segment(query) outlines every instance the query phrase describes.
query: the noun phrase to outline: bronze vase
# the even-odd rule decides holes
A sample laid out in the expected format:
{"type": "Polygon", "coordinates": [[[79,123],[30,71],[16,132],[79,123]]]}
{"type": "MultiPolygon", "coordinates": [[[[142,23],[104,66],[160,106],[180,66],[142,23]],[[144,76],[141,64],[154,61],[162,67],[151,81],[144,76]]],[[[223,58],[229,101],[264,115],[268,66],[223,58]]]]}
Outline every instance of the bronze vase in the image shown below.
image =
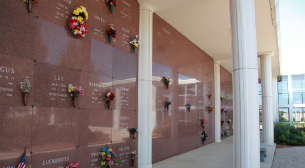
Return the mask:
{"type": "Polygon", "coordinates": [[[188,108],[188,112],[190,112],[190,107],[186,107],[188,108]]]}
{"type": "Polygon", "coordinates": [[[29,8],[29,12],[31,12],[32,8],[32,0],[28,0],[29,8]]]}
{"type": "Polygon", "coordinates": [[[77,97],[73,97],[73,104],[75,108],[77,104],[77,97]]]}
{"type": "Polygon", "coordinates": [[[27,104],[28,98],[28,94],[30,93],[24,92],[23,93],[23,103],[25,107],[27,104]]]}
{"type": "Polygon", "coordinates": [[[133,139],[135,139],[135,138],[134,135],[135,137],[135,132],[132,132],[133,139]]]}
{"type": "Polygon", "coordinates": [[[166,89],[168,89],[168,83],[166,83],[166,89]]]}
{"type": "Polygon", "coordinates": [[[110,109],[110,100],[108,100],[107,103],[108,109],[110,109]]]}
{"type": "Polygon", "coordinates": [[[132,159],[131,158],[132,167],[134,167],[134,161],[136,160],[132,159]]]}

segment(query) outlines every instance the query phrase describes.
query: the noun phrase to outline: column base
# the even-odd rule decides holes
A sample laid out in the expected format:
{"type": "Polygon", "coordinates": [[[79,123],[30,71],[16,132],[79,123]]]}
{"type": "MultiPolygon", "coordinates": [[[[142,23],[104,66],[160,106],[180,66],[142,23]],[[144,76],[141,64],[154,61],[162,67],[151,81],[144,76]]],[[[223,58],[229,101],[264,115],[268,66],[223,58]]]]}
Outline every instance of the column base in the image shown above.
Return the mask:
{"type": "Polygon", "coordinates": [[[141,165],[139,163],[138,168],[152,168],[152,164],[149,164],[141,165]]]}

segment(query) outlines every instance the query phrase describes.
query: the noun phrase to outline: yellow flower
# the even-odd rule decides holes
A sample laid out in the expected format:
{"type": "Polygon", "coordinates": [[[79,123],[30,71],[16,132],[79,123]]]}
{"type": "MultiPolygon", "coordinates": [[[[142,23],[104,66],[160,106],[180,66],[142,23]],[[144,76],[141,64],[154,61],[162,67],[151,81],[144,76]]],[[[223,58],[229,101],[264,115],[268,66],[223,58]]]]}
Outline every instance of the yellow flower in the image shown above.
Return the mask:
{"type": "Polygon", "coordinates": [[[105,165],[106,163],[107,162],[103,161],[102,160],[101,165],[105,165]]]}
{"type": "Polygon", "coordinates": [[[79,32],[76,28],[74,31],[74,32],[78,33],[79,32]]]}
{"type": "Polygon", "coordinates": [[[111,157],[111,154],[106,155],[109,157],[111,157]]]}
{"type": "Polygon", "coordinates": [[[138,43],[134,43],[133,45],[137,47],[138,47],[138,43]]]}
{"type": "Polygon", "coordinates": [[[83,6],[80,6],[80,8],[82,8],[86,10],[87,9],[83,6]]]}
{"type": "Polygon", "coordinates": [[[88,12],[86,12],[85,14],[85,18],[87,21],[88,17],[88,12]]]}
{"type": "Polygon", "coordinates": [[[78,16],[79,23],[80,22],[84,21],[82,20],[84,19],[80,16],[78,16]]]}
{"type": "Polygon", "coordinates": [[[73,87],[69,87],[68,90],[69,94],[70,93],[73,91],[73,87]]]}
{"type": "Polygon", "coordinates": [[[75,9],[80,13],[82,13],[84,11],[80,8],[75,9]]]}
{"type": "Polygon", "coordinates": [[[101,153],[103,157],[105,155],[107,154],[104,152],[101,153]]]}
{"type": "Polygon", "coordinates": [[[78,15],[79,15],[79,11],[75,10],[74,9],[73,14],[78,15]]]}
{"type": "Polygon", "coordinates": [[[112,152],[112,149],[111,148],[107,149],[111,152],[112,152]]]}

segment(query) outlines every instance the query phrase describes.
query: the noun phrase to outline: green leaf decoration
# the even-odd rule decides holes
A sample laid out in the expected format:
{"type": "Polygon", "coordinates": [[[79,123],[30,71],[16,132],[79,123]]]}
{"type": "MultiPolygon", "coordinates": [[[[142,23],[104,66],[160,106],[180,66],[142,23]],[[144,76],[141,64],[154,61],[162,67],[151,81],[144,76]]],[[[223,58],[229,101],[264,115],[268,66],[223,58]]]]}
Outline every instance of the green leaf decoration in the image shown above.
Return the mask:
{"type": "Polygon", "coordinates": [[[102,158],[102,160],[105,160],[106,159],[106,155],[103,155],[102,158]]]}

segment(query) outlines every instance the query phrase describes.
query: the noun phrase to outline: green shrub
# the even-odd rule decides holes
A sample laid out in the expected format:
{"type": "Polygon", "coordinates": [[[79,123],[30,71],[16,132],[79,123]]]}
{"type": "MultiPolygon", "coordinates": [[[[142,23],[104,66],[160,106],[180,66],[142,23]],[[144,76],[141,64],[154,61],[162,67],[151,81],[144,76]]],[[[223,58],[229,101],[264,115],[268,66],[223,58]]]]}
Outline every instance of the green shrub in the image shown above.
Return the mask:
{"type": "Polygon", "coordinates": [[[299,130],[293,126],[291,126],[285,123],[281,123],[277,122],[274,126],[274,139],[275,143],[279,144],[288,145],[305,145],[305,132],[299,130]]]}

